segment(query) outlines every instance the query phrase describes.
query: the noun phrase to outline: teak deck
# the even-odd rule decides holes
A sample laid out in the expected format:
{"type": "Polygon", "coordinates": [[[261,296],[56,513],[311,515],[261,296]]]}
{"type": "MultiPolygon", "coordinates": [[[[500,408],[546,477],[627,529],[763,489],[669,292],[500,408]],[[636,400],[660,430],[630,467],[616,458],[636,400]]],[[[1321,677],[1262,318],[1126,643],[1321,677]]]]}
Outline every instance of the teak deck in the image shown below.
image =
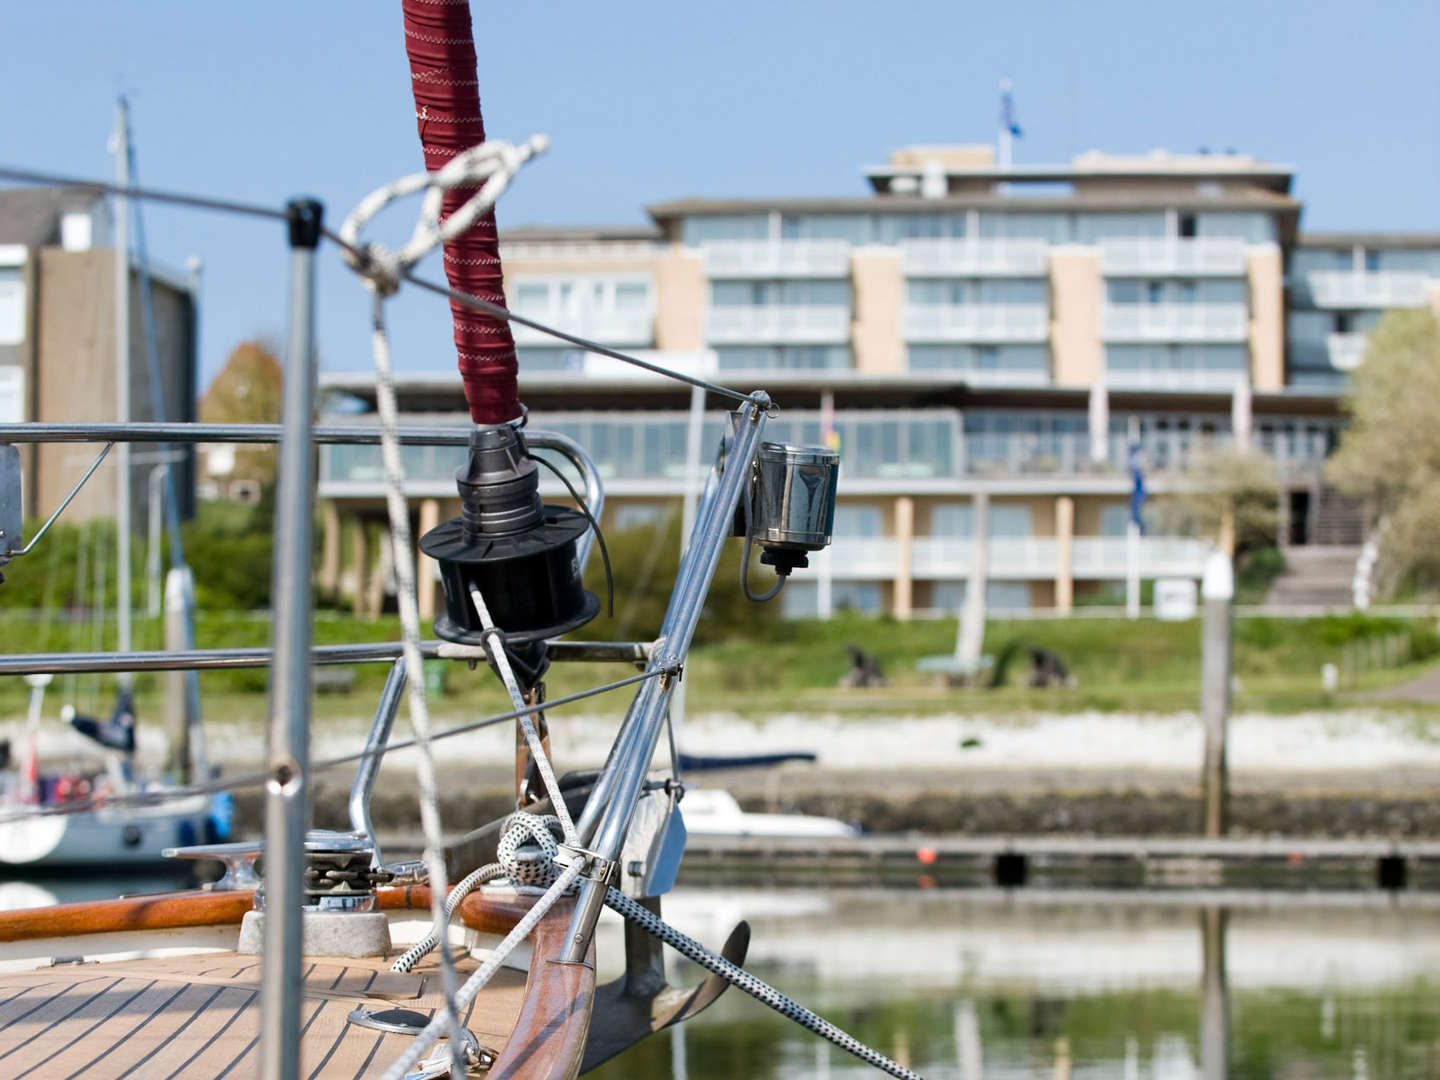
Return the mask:
{"type": "MultiPolygon", "coordinates": [[[[222,1080],[256,1075],[260,1042],[260,957],[210,952],[199,954],[68,964],[0,975],[0,1078],[118,1078],[222,1080]]],[[[443,1005],[437,959],[433,954],[408,974],[390,972],[391,958],[306,958],[300,1074],[312,1080],[355,1080],[379,1076],[413,1043],[411,1035],[385,1033],[347,1023],[347,1015],[358,1005],[374,1011],[398,1008],[433,1016],[443,1005]]],[[[583,1052],[594,993],[594,966],[553,964],[538,958],[530,975],[507,968],[500,970],[462,1013],[463,1023],[482,1045],[500,1054],[489,1077],[574,1077],[583,1052]]],[[[171,897],[83,904],[0,915],[0,941],[71,933],[80,952],[87,931],[238,922],[230,908],[246,906],[226,898],[179,894],[171,897]]],[[[524,901],[472,896],[461,907],[460,918],[474,929],[505,933],[528,905],[524,901]]],[[[536,958],[553,954],[564,935],[569,904],[563,901],[540,924],[532,937],[536,958]]],[[[392,909],[429,901],[426,889],[386,890],[380,906],[392,909]]],[[[479,964],[467,954],[455,953],[461,980],[479,964]]]]}
{"type": "MultiPolygon", "coordinates": [[[[256,1075],[260,1028],[259,957],[208,955],[56,967],[0,977],[0,1077],[99,1078],[246,1077],[256,1075]]],[[[347,1024],[346,1016],[354,1007],[412,1009],[430,1016],[443,1005],[433,958],[409,975],[389,973],[389,959],[307,960],[302,1026],[302,1075],[316,1079],[378,1077],[414,1040],[347,1024]]],[[[499,1051],[506,1044],[524,1001],[526,974],[503,968],[466,1011],[464,1022],[482,1044],[499,1051]]],[[[466,956],[459,965],[467,973],[478,965],[466,956]]]]}

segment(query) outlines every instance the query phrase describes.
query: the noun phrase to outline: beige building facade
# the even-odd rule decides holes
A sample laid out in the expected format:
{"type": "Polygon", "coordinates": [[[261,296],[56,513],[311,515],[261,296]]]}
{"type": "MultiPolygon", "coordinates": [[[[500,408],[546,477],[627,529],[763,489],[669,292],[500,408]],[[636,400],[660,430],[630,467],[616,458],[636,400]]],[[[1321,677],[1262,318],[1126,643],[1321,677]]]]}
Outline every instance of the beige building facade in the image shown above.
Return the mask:
{"type": "MultiPolygon", "coordinates": [[[[1081,155],[1065,166],[997,166],[987,147],[909,147],[865,172],[871,193],[856,198],[692,199],[651,206],[649,227],[515,230],[501,235],[507,294],[512,309],[602,344],[744,389],[765,385],[781,406],[773,438],[840,446],[843,472],[835,544],[781,594],[790,614],[826,616],[847,606],[908,617],[955,610],[979,572],[992,608],[1038,609],[1120,601],[1133,563],[1141,579],[1198,576],[1214,537],[1169,535],[1159,519],[1131,540],[1132,465],[1139,465],[1151,494],[1174,489],[1209,451],[1244,444],[1273,457],[1285,517],[1280,543],[1353,542],[1353,522],[1325,521],[1320,466],[1340,437],[1339,393],[1365,333],[1387,306],[1419,306],[1440,293],[1440,237],[1302,236],[1290,169],[1239,155],[1081,155]],[[974,499],[988,497],[986,563],[977,570],[974,499]]],[[[689,387],[638,373],[613,359],[525,330],[518,332],[522,395],[536,424],[566,431],[590,448],[607,480],[607,529],[653,527],[684,495],[692,400],[689,387]]],[[[366,604],[385,554],[377,547],[381,504],[377,464],[361,453],[336,450],[322,454],[321,495],[333,501],[338,529],[372,523],[350,546],[336,541],[328,582],[366,604]]],[[[453,455],[434,454],[409,479],[427,518],[454,514],[453,455]]],[[[463,423],[460,391],[438,404],[433,376],[410,393],[410,420],[463,423]]],[[[364,377],[327,376],[327,388],[352,411],[374,408],[364,377]]],[[[722,401],[703,402],[702,442],[708,455],[723,433],[722,401]]]]}

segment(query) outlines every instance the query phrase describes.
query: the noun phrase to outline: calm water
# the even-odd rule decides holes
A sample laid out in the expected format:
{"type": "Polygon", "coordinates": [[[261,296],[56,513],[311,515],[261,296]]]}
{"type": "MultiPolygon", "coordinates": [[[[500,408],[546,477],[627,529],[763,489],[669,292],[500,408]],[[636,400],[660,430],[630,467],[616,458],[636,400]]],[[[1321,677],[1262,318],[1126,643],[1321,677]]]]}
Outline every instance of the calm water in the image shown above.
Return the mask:
{"type": "MultiPolygon", "coordinates": [[[[1371,894],[1226,894],[1227,908],[1200,906],[1176,894],[953,890],[834,891],[687,888],[665,898],[665,917],[716,948],[737,919],[749,919],[753,933],[748,968],[865,1041],[932,1078],[1011,1080],[1115,1077],[1124,1080],[1188,1080],[1203,1077],[1372,1080],[1440,1076],[1440,898],[1371,894]],[[1214,1046],[1228,1033],[1228,1051],[1204,1053],[1207,1026],[1214,1046]]],[[[866,1077],[879,1075],[733,990],[679,1033],[662,1033],[588,1075],[603,1080],[866,1077]]],[[[177,887],[174,878],[113,881],[77,877],[0,883],[0,906],[177,887]]],[[[617,975],[621,927],[602,923],[602,980],[617,975]]],[[[700,973],[671,954],[671,980],[694,983],[700,973]]]]}
{"type": "MultiPolygon", "coordinates": [[[[1025,892],[679,892],[666,900],[666,917],[715,946],[736,918],[748,918],[754,930],[748,968],[858,1037],[931,1078],[1102,1078],[1186,1080],[1193,1077],[1390,1079],[1440,1076],[1440,906],[1396,906],[1380,894],[1299,898],[1230,895],[1240,902],[1226,910],[1200,908],[1172,896],[1048,894],[1025,892]],[[1217,1045],[1228,1029],[1228,1052],[1202,1052],[1206,1015],[1217,1045]],[[1207,946],[1210,994],[1205,991],[1207,946]]],[[[663,1033],[589,1075],[604,1078],[857,1077],[879,1075],[733,990],[679,1034],[663,1033]]],[[[698,974],[682,962],[672,974],[693,983],[698,974]]]]}

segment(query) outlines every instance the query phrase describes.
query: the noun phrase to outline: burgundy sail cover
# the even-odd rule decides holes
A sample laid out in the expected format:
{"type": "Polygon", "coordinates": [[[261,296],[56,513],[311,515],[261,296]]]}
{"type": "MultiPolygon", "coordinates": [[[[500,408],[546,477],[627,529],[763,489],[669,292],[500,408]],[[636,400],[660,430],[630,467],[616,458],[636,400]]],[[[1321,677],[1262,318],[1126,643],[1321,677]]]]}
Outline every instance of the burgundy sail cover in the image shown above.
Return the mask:
{"type": "MultiPolygon", "coordinates": [[[[435,172],[459,152],[484,141],[485,135],[478,93],[477,62],[468,0],[402,0],[406,41],[418,127],[427,171],[435,172]]],[[[509,323],[451,301],[451,309],[459,364],[471,418],[477,424],[498,424],[518,418],[521,411],[518,397],[516,352],[509,323]]],[[[451,288],[505,306],[495,215],[490,210],[465,233],[443,247],[444,266],[451,288]]],[[[441,222],[463,204],[475,188],[447,191],[443,202],[441,222]]]]}

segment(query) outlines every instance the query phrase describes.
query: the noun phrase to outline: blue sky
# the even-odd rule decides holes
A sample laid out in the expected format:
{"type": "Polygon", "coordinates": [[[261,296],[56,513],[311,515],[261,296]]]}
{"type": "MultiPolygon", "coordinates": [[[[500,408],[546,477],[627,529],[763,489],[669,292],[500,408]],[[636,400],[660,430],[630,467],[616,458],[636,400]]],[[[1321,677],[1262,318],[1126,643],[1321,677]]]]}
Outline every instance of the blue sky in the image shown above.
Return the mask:
{"type": "MultiPolygon", "coordinates": [[[[1054,3],[859,2],[580,3],[569,0],[494,5],[475,0],[482,99],[492,136],[550,135],[553,151],[522,174],[499,205],[500,226],[640,222],[645,204],[682,196],[862,194],[861,165],[884,161],[891,147],[920,142],[979,142],[994,139],[999,77],[1014,79],[1021,162],[1052,162],[1093,147],[1118,152],[1231,148],[1297,167],[1304,228],[1440,231],[1440,77],[1435,66],[1440,4],[1383,2],[1054,3]]],[[[397,0],[253,0],[243,3],[8,3],[0,17],[7,107],[0,111],[0,162],[89,176],[111,173],[106,146],[117,91],[130,93],[142,180],[152,185],[278,203],[300,191],[322,196],[335,223],[369,189],[419,165],[397,0]]],[[[153,255],[177,267],[192,253],[203,257],[202,382],[208,382],[235,344],[249,336],[283,336],[287,258],[280,227],[152,206],[146,216],[153,255]]],[[[322,365],[329,370],[368,370],[366,300],[332,250],[323,259],[318,327],[322,365]]],[[[447,309],[433,297],[403,294],[392,304],[397,367],[414,371],[452,368],[447,309]]],[[[397,241],[410,232],[409,207],[377,222],[377,235],[397,241]]]]}

